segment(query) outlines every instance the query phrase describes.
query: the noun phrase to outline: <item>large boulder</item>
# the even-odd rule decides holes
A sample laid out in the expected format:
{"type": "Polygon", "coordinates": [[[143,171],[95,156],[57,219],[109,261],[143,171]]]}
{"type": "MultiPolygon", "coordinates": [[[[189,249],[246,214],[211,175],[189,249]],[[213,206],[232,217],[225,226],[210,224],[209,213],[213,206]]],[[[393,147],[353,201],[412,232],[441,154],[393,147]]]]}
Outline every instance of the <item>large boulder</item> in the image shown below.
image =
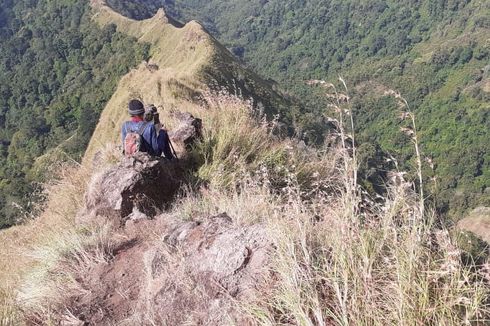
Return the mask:
{"type": "Polygon", "coordinates": [[[172,114],[179,122],[178,127],[173,130],[169,132],[169,137],[172,142],[178,145],[180,149],[184,151],[189,150],[192,145],[202,136],[202,120],[195,117],[188,113],[177,111],[172,114]]]}
{"type": "Polygon", "coordinates": [[[79,281],[87,294],[80,298],[71,298],[69,310],[82,322],[91,325],[110,325],[124,323],[138,325],[242,325],[250,322],[236,303],[246,304],[256,300],[270,288],[271,276],[269,269],[270,252],[272,244],[263,225],[243,226],[235,224],[229,216],[222,214],[188,222],[178,221],[166,215],[159,216],[152,220],[134,221],[128,226],[127,235],[131,239],[115,250],[114,257],[109,263],[102,263],[95,267],[90,275],[79,275],[79,281]]]}
{"type": "Polygon", "coordinates": [[[86,222],[99,219],[103,217],[113,219],[116,225],[122,225],[129,218],[143,214],[148,217],[153,217],[166,208],[178,193],[184,178],[184,173],[178,161],[171,161],[152,158],[142,152],[133,157],[124,159],[117,165],[95,176],[89,186],[85,198],[86,203],[84,209],[79,215],[79,221],[86,222]]]}

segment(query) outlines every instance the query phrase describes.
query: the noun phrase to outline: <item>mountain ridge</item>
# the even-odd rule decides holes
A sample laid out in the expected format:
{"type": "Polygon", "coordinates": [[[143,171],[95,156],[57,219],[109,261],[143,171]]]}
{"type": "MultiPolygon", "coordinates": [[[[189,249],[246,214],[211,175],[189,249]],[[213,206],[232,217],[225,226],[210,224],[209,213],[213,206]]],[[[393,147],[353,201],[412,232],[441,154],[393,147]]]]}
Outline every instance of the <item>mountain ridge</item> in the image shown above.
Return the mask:
{"type": "MultiPolygon", "coordinates": [[[[378,147],[394,156],[402,167],[412,172],[414,164],[414,154],[406,137],[401,133],[396,104],[386,96],[370,95],[377,90],[361,91],[356,87],[372,81],[399,92],[405,97],[418,118],[421,150],[433,164],[423,164],[428,192],[440,212],[455,220],[461,218],[474,207],[490,205],[490,172],[489,143],[479,130],[490,129],[490,121],[487,114],[490,102],[488,66],[490,55],[490,5],[487,1],[477,0],[405,1],[379,0],[367,2],[330,0],[326,1],[315,0],[303,3],[295,1],[229,1],[213,0],[204,4],[194,0],[177,0],[168,2],[167,9],[180,19],[199,19],[229,48],[246,63],[266,76],[275,79],[285,88],[298,96],[317,112],[323,112],[327,106],[323,88],[314,89],[304,84],[304,80],[317,79],[335,81],[339,73],[347,81],[355,107],[357,141],[371,147],[378,147]]],[[[122,0],[117,9],[131,14],[130,7],[122,0]]],[[[140,10],[158,1],[138,1],[140,10]]]]}
{"type": "Polygon", "coordinates": [[[114,24],[118,31],[135,37],[140,41],[151,45],[149,61],[141,64],[122,79],[115,93],[102,113],[97,127],[87,149],[84,160],[90,159],[95,151],[96,144],[104,144],[118,141],[118,126],[127,118],[126,103],[133,97],[141,98],[145,103],[152,103],[167,109],[166,114],[173,108],[177,107],[189,111],[194,111],[201,103],[203,93],[222,89],[251,100],[259,115],[265,115],[270,118],[277,114],[285,114],[278,119],[291,125],[292,119],[287,107],[293,104],[267,82],[256,74],[242,67],[225,48],[220,45],[198,22],[192,21],[184,25],[175,22],[165,14],[164,9],[159,9],[153,17],[139,21],[127,18],[119,14],[106,5],[104,1],[93,1],[94,14],[93,19],[103,26],[114,24]]]}
{"type": "MultiPolygon", "coordinates": [[[[82,164],[67,161],[58,166],[59,178],[47,187],[48,200],[41,216],[26,223],[1,232],[0,279],[0,323],[95,325],[253,324],[263,325],[292,324],[326,325],[445,324],[483,323],[488,320],[488,299],[490,292],[486,270],[473,257],[455,245],[457,240],[425,205],[404,172],[394,171],[387,180],[386,195],[372,200],[357,182],[356,144],[346,145],[345,130],[339,129],[342,141],[320,148],[313,148],[298,139],[280,134],[277,119],[265,120],[267,105],[261,113],[260,96],[252,92],[264,83],[234,61],[214,62],[230,55],[226,52],[218,53],[204,70],[194,66],[180,75],[173,75],[174,69],[193,56],[184,54],[171,60],[165,57],[162,41],[193,51],[197,38],[186,41],[185,34],[171,26],[156,27],[156,19],[166,25],[162,16],[135,24],[103,8],[98,16],[110,32],[118,29],[117,25],[111,25],[112,17],[131,33],[152,38],[149,51],[158,59],[145,61],[123,77],[103,112],[82,164]],[[127,100],[134,97],[159,105],[162,119],[170,130],[180,129],[180,120],[193,130],[193,145],[181,140],[176,145],[181,160],[153,159],[142,153],[130,158],[121,157],[119,136],[120,122],[127,118],[127,100]],[[147,31],[170,27],[177,35],[154,36],[147,31]],[[202,119],[202,126],[194,123],[196,117],[202,119]]],[[[341,93],[335,98],[338,112],[351,117],[353,109],[345,94],[341,93]]],[[[278,96],[270,84],[265,83],[263,92],[270,97],[278,96]]]]}

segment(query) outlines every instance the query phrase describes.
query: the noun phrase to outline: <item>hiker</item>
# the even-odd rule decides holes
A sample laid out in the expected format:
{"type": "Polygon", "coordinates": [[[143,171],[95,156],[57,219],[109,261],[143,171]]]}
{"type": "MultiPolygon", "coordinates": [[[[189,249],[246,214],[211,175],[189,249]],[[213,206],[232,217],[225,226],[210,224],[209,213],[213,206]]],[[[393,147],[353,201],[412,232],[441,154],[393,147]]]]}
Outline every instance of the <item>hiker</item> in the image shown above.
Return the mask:
{"type": "Polygon", "coordinates": [[[150,121],[145,121],[145,107],[141,101],[134,99],[128,103],[128,112],[131,117],[131,120],[124,123],[122,127],[122,138],[124,153],[126,156],[130,156],[139,151],[148,153],[149,155],[159,157],[163,154],[167,159],[171,160],[175,157],[172,153],[170,141],[167,133],[161,126],[161,124],[155,124],[153,121],[153,116],[156,116],[155,121],[158,121],[158,113],[156,113],[156,108],[152,108],[150,121]]]}

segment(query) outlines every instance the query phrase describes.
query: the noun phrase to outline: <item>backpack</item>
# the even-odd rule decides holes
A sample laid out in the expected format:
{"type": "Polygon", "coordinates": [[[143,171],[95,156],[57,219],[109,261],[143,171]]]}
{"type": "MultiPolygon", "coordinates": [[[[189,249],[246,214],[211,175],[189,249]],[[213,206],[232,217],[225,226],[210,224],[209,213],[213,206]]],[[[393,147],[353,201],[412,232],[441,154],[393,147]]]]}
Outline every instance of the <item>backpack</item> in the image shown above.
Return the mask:
{"type": "MultiPolygon", "coordinates": [[[[126,157],[132,156],[136,153],[145,151],[145,141],[143,135],[145,129],[148,124],[147,122],[144,122],[136,132],[132,130],[126,134],[124,141],[124,153],[126,157]]],[[[127,128],[127,122],[124,127],[127,128]]]]}

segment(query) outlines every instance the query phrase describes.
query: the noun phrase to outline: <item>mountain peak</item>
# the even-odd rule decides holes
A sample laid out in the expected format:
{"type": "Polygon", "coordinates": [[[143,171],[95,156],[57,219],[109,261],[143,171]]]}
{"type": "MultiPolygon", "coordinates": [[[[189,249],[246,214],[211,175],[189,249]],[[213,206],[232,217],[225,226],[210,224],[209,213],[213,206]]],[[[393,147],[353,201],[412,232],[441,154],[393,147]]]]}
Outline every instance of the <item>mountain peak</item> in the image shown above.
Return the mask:
{"type": "Polygon", "coordinates": [[[285,100],[272,88],[271,84],[265,81],[256,74],[241,66],[227,49],[213,38],[199,22],[191,21],[184,25],[171,18],[163,9],[159,9],[153,17],[142,20],[134,20],[121,15],[108,6],[103,0],[95,0],[91,3],[94,10],[93,19],[102,26],[114,24],[118,31],[134,37],[140,42],[149,44],[151,48],[151,58],[132,71],[122,79],[116,92],[103,111],[98,125],[84,157],[89,160],[101,144],[118,141],[119,134],[118,128],[110,128],[106,126],[119,126],[127,117],[126,106],[130,98],[139,98],[145,102],[165,107],[183,107],[191,111],[200,105],[200,94],[208,90],[224,88],[235,94],[251,100],[267,114],[285,108],[285,100]]]}
{"type": "Polygon", "coordinates": [[[91,2],[95,13],[93,19],[102,26],[112,24],[116,25],[118,31],[136,38],[141,42],[145,42],[159,50],[153,51],[154,55],[152,59],[162,66],[171,66],[177,63],[183,63],[183,66],[193,66],[192,62],[200,62],[209,60],[209,56],[215,52],[212,38],[199,23],[192,21],[185,25],[170,17],[161,7],[154,16],[150,18],[142,20],[135,20],[124,16],[120,14],[107,5],[104,0],[95,0],[91,2]],[[191,40],[198,40],[200,44],[190,44],[191,40]]]}
{"type": "Polygon", "coordinates": [[[160,8],[152,18],[149,19],[159,21],[165,24],[169,24],[172,25],[177,28],[182,28],[184,25],[166,14],[164,8],[160,8]]]}

